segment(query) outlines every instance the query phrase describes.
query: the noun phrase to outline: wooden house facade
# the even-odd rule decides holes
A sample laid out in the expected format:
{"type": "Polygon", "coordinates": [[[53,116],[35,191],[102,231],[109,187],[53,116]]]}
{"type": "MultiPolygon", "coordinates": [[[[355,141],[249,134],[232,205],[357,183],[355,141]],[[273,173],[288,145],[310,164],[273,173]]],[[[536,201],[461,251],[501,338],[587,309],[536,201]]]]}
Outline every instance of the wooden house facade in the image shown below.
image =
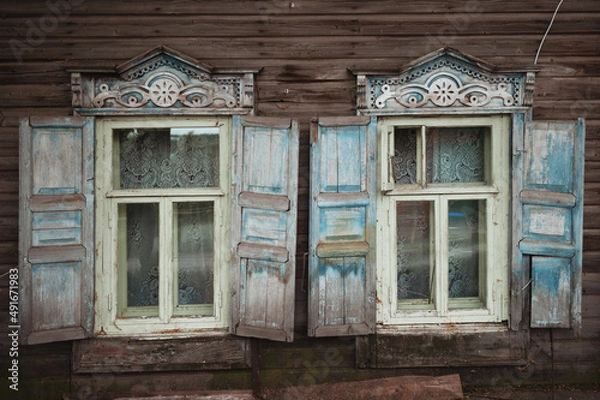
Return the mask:
{"type": "Polygon", "coordinates": [[[291,387],[288,397],[309,398],[312,385],[398,376],[459,374],[464,387],[578,384],[596,387],[600,380],[600,248],[599,167],[596,158],[600,143],[600,5],[593,1],[277,1],[113,1],[57,0],[22,2],[7,0],[0,5],[3,43],[0,64],[0,275],[3,369],[9,373],[1,392],[10,398],[92,398],[224,390],[260,394],[291,387]]]}

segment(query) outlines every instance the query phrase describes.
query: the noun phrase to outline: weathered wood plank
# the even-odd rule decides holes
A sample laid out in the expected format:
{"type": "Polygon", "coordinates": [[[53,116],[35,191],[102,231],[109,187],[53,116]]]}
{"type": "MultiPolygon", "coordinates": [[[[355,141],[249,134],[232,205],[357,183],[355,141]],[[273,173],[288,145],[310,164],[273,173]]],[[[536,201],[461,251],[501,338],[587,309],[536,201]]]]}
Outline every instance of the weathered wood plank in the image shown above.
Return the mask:
{"type": "MultiPolygon", "coordinates": [[[[584,318],[582,326],[581,334],[578,339],[574,339],[573,331],[567,330],[553,330],[553,340],[571,340],[577,342],[579,338],[585,340],[589,339],[593,339],[597,341],[600,337],[600,318],[584,318]]],[[[573,358],[565,358],[566,362],[567,361],[573,358]]]]}
{"type": "Polygon", "coordinates": [[[8,264],[12,268],[18,264],[18,244],[17,240],[11,240],[13,241],[0,242],[0,260],[2,260],[3,264],[8,264]]]}
{"type": "Polygon", "coordinates": [[[7,241],[14,240],[14,238],[18,237],[18,219],[15,215],[7,216],[3,216],[0,212],[0,241],[7,241]]]}
{"type": "Polygon", "coordinates": [[[600,294],[600,273],[596,272],[590,273],[584,273],[583,275],[582,292],[584,296],[589,295],[593,295],[600,294]]]}
{"type": "MultiPolygon", "coordinates": [[[[301,0],[291,3],[287,0],[242,2],[204,1],[202,5],[184,0],[175,0],[167,4],[150,2],[138,4],[133,2],[121,2],[117,8],[110,3],[96,2],[78,2],[68,12],[74,16],[92,14],[104,14],[113,15],[117,14],[134,15],[161,13],[166,15],[173,14],[194,15],[201,14],[228,15],[247,15],[257,14],[261,15],[282,14],[347,14],[354,15],[398,13],[399,5],[395,0],[385,0],[377,3],[348,1],[326,3],[316,0],[301,0]]],[[[518,1],[491,0],[483,2],[466,3],[460,0],[454,0],[442,3],[434,0],[410,0],[402,3],[402,13],[431,14],[470,13],[549,13],[549,18],[556,5],[543,0],[537,0],[525,3],[518,1]]],[[[38,15],[42,10],[46,12],[50,11],[44,1],[32,2],[27,9],[17,0],[5,0],[2,10],[3,15],[15,14],[38,15]]],[[[583,12],[599,9],[591,0],[564,4],[563,12],[583,12]]]]}
{"type": "Polygon", "coordinates": [[[563,362],[570,360],[575,363],[597,363],[598,359],[600,359],[600,346],[597,345],[597,340],[589,339],[584,340],[555,340],[552,347],[553,351],[553,357],[560,360],[564,360],[563,362]]]}
{"type": "Polygon", "coordinates": [[[600,205],[600,183],[594,182],[586,182],[585,191],[584,204],[590,206],[595,206],[600,205]]]}
{"type": "MultiPolygon", "coordinates": [[[[350,41],[342,37],[322,36],[315,36],[308,40],[300,41],[293,37],[278,37],[268,38],[256,37],[212,38],[202,42],[202,46],[198,46],[196,37],[192,43],[189,38],[161,37],[162,42],[197,59],[206,60],[206,55],[217,54],[233,59],[272,58],[309,59],[334,58],[348,58],[367,59],[381,57],[390,53],[391,49],[398,49],[406,57],[416,58],[445,46],[459,47],[466,54],[476,54],[482,58],[494,55],[511,56],[514,52],[514,36],[506,35],[498,35],[491,38],[485,34],[461,37],[432,37],[426,41],[416,40],[412,37],[382,38],[374,36],[359,36],[350,41]]],[[[128,59],[144,52],[156,45],[157,38],[115,39],[96,38],[84,39],[75,37],[67,39],[48,38],[41,45],[20,55],[24,61],[67,59],[128,59]]],[[[576,35],[556,35],[544,43],[544,56],[554,55],[558,56],[567,52],[573,56],[584,56],[595,52],[597,35],[580,34],[576,35]]],[[[539,45],[539,34],[518,36],[521,51],[534,55],[539,45]]],[[[0,48],[0,59],[20,61],[10,48],[0,48]]]]}
{"type": "Polygon", "coordinates": [[[582,316],[585,318],[600,318],[600,295],[593,294],[589,294],[582,297],[582,316]]]}
{"type": "Polygon", "coordinates": [[[35,107],[41,104],[69,104],[72,96],[70,84],[68,85],[63,82],[62,84],[55,84],[43,85],[39,84],[23,85],[3,85],[0,94],[0,104],[8,104],[12,107],[35,107]]]}
{"type": "MultiPolygon", "coordinates": [[[[441,18],[433,18],[427,14],[405,14],[400,6],[395,12],[387,14],[368,14],[349,17],[345,15],[272,15],[267,18],[263,15],[238,15],[234,16],[196,15],[137,15],[134,19],[127,15],[116,15],[108,19],[86,14],[74,17],[67,23],[58,23],[53,31],[49,29],[45,37],[68,37],[81,30],[81,37],[185,37],[189,36],[220,37],[258,36],[263,37],[292,36],[306,36],[307,31],[313,36],[348,36],[352,37],[373,35],[382,36],[413,36],[416,31],[428,35],[476,35],[484,32],[489,35],[494,35],[510,33],[516,35],[544,32],[548,25],[548,15],[539,13],[478,13],[457,15],[447,15],[441,18]]],[[[560,15],[553,26],[553,34],[571,33],[575,31],[582,33],[598,33],[600,29],[600,13],[568,13],[560,15]]],[[[14,38],[25,37],[32,26],[23,22],[28,19],[36,22],[36,18],[17,15],[6,18],[0,30],[0,37],[14,38]]]]}
{"type": "Polygon", "coordinates": [[[583,99],[596,99],[600,98],[600,77],[554,77],[550,78],[540,77],[536,79],[534,91],[534,105],[538,97],[542,98],[546,97],[559,99],[570,98],[578,100],[583,99]]]}
{"type": "Polygon", "coordinates": [[[533,116],[534,120],[555,120],[559,119],[566,120],[573,120],[580,117],[585,118],[597,119],[597,116],[600,115],[600,100],[587,98],[582,98],[567,100],[560,98],[537,98],[533,110],[533,116]]]}
{"type": "Polygon", "coordinates": [[[371,367],[382,368],[473,366],[512,365],[524,364],[526,355],[524,337],[522,332],[506,332],[499,332],[449,334],[447,335],[423,332],[414,334],[388,335],[379,334],[374,337],[376,343],[376,353],[375,364],[371,367]]]}
{"type": "Polygon", "coordinates": [[[588,250],[583,252],[583,272],[588,273],[600,272],[600,250],[597,250],[598,246],[594,246],[594,247],[588,250]]]}
{"type": "Polygon", "coordinates": [[[311,386],[296,386],[270,391],[267,398],[273,400],[294,398],[319,399],[337,399],[345,398],[368,399],[385,399],[392,398],[400,400],[406,400],[419,398],[426,399],[463,399],[463,393],[459,374],[440,376],[407,376],[383,378],[358,381],[327,383],[311,386]]]}
{"type": "Polygon", "coordinates": [[[181,393],[186,391],[221,390],[236,388],[248,391],[251,387],[251,373],[248,369],[226,371],[194,371],[139,373],[73,374],[71,378],[71,391],[78,394],[77,400],[83,400],[102,396],[111,398],[123,399],[123,394],[132,396],[147,393],[156,392],[164,394],[176,390],[181,393]]]}
{"type": "Polygon", "coordinates": [[[600,240],[600,229],[584,229],[583,245],[584,253],[587,251],[592,250],[598,249],[598,244],[600,240]]]}
{"type": "Polygon", "coordinates": [[[75,373],[107,373],[155,371],[216,370],[238,368],[247,368],[251,365],[247,340],[228,336],[218,336],[202,338],[149,341],[134,341],[122,339],[102,339],[78,341],[73,343],[73,358],[75,362],[73,369],[75,373]]]}

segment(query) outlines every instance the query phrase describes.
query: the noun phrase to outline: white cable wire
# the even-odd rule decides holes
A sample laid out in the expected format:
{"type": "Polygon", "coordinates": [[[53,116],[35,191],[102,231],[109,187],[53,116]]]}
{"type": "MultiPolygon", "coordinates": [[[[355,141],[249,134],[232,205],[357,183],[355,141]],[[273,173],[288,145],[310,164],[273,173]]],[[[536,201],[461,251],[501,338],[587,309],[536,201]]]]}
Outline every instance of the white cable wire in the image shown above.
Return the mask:
{"type": "Polygon", "coordinates": [[[555,10],[551,20],[547,29],[541,41],[535,56],[534,65],[538,64],[537,63],[540,52],[546,38],[551,28],[559,9],[562,4],[564,0],[560,0],[555,10]]]}

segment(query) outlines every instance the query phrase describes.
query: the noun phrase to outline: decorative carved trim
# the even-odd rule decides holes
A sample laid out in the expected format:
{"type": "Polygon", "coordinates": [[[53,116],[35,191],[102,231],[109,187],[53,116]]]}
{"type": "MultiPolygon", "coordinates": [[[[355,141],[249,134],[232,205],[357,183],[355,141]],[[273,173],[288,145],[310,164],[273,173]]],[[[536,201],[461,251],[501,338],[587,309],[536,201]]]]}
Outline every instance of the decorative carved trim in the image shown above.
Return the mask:
{"type": "Polygon", "coordinates": [[[220,86],[216,83],[209,81],[186,84],[175,74],[164,71],[155,73],[149,76],[144,83],[118,83],[112,87],[108,82],[100,83],[98,87],[99,92],[92,101],[94,107],[101,108],[113,101],[110,105],[114,107],[119,106],[129,108],[137,108],[146,106],[150,103],[157,107],[164,108],[174,107],[177,103],[180,107],[201,108],[207,107],[232,108],[239,104],[238,99],[231,93],[233,88],[229,85],[220,86]]]}
{"type": "Polygon", "coordinates": [[[424,112],[435,110],[444,110],[451,111],[457,109],[475,109],[500,111],[504,109],[511,109],[531,105],[533,85],[535,74],[530,72],[493,73],[494,68],[476,59],[450,49],[442,49],[430,55],[418,60],[397,75],[357,73],[357,110],[362,113],[373,113],[420,109],[424,112]]]}
{"type": "Polygon", "coordinates": [[[513,96],[507,92],[507,83],[490,84],[483,82],[479,82],[463,85],[459,77],[450,73],[440,72],[430,77],[425,84],[409,84],[397,87],[393,91],[389,84],[383,85],[381,89],[383,93],[376,99],[375,104],[378,108],[385,108],[387,100],[393,99],[406,108],[415,108],[422,107],[430,101],[438,107],[451,107],[458,101],[466,106],[477,107],[486,105],[494,98],[501,98],[505,106],[512,106],[515,102],[513,96]]]}
{"type": "Polygon", "coordinates": [[[533,103],[533,97],[535,78],[535,73],[531,72],[527,72],[525,80],[525,86],[523,100],[523,105],[527,106],[531,106],[533,103]]]}
{"type": "Polygon", "coordinates": [[[257,71],[238,71],[216,72],[210,67],[202,64],[182,54],[160,46],[116,68],[117,76],[97,73],[72,72],[73,106],[78,113],[87,115],[106,114],[132,115],[137,114],[199,113],[238,114],[253,114],[255,100],[254,75],[257,71]]]}

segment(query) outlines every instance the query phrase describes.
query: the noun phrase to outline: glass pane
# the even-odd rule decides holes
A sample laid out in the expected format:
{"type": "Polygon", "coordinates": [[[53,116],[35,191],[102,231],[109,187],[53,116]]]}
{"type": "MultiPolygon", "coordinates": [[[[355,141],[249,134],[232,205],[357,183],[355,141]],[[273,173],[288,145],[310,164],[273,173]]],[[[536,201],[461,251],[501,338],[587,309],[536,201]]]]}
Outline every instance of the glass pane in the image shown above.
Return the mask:
{"type": "Polygon", "coordinates": [[[393,163],[395,184],[413,184],[417,183],[417,129],[412,128],[404,129],[397,128],[394,133],[394,158],[393,163]]]}
{"type": "Polygon", "coordinates": [[[121,296],[120,303],[124,301],[123,297],[126,297],[125,304],[120,304],[120,309],[136,307],[158,306],[159,268],[159,237],[158,204],[154,203],[143,203],[141,204],[119,204],[119,247],[120,279],[127,281],[119,283],[121,290],[125,289],[126,296],[121,296]]]}
{"type": "MultiPolygon", "coordinates": [[[[174,238],[176,245],[174,249],[174,263],[177,267],[176,292],[178,305],[213,305],[214,259],[214,206],[212,202],[196,202],[194,203],[174,203],[174,238]]],[[[207,312],[212,315],[212,307],[207,312]]]]}
{"type": "Polygon", "coordinates": [[[397,294],[398,300],[415,299],[422,299],[429,300],[431,293],[431,276],[434,261],[433,256],[434,248],[433,241],[434,230],[431,224],[433,211],[433,202],[425,201],[404,201],[396,203],[397,243],[397,294]]]}
{"type": "Polygon", "coordinates": [[[119,159],[118,176],[119,188],[123,189],[176,188],[187,188],[214,187],[219,185],[219,128],[193,128],[170,128],[116,129],[115,134],[119,144],[119,159]]]}
{"type": "Polygon", "coordinates": [[[479,297],[480,277],[479,271],[484,269],[486,246],[486,222],[485,213],[486,204],[484,200],[451,200],[449,204],[449,280],[448,284],[449,298],[479,297]]]}
{"type": "Polygon", "coordinates": [[[426,134],[427,183],[453,183],[486,182],[485,169],[485,138],[489,133],[490,127],[453,127],[449,128],[428,128],[426,134]]]}

